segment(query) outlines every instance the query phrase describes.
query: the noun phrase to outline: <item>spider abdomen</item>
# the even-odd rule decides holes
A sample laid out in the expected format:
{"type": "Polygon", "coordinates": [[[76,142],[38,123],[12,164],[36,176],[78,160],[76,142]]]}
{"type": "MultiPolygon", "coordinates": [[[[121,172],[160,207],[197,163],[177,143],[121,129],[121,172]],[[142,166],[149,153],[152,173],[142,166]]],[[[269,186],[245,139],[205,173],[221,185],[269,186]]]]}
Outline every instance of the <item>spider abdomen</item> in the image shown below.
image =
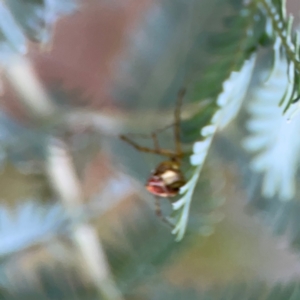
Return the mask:
{"type": "Polygon", "coordinates": [[[146,184],[146,189],[151,193],[157,196],[162,197],[173,197],[178,194],[180,189],[186,182],[177,162],[169,160],[171,161],[165,161],[159,164],[159,165],[155,170],[148,180],[146,184]]]}

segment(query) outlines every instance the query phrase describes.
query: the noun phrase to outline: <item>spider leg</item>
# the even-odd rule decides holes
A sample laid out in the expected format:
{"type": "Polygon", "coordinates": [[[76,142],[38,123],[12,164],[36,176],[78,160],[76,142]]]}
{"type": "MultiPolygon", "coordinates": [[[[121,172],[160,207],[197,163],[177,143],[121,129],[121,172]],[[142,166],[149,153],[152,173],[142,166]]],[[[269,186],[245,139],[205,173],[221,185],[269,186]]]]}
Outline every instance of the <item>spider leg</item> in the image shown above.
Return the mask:
{"type": "Polygon", "coordinates": [[[152,134],[146,134],[136,133],[132,133],[126,134],[126,137],[131,138],[129,137],[135,138],[139,138],[148,139],[152,138],[153,133],[157,136],[162,132],[174,127],[175,123],[171,123],[161,128],[154,130],[152,134]]]}
{"type": "MultiPolygon", "coordinates": [[[[171,157],[177,156],[177,154],[172,151],[165,149],[152,149],[147,147],[141,146],[134,141],[129,138],[125,135],[120,135],[120,139],[121,139],[126,142],[132,146],[136,149],[143,152],[151,153],[160,155],[164,156],[171,157]]],[[[155,145],[158,146],[158,144],[155,145]]]]}
{"type": "Polygon", "coordinates": [[[183,154],[180,141],[180,115],[183,98],[186,92],[186,89],[182,87],[178,93],[178,94],[176,106],[174,113],[174,117],[175,121],[174,128],[175,148],[176,146],[177,157],[180,158],[184,155],[183,154]]]}
{"type": "Polygon", "coordinates": [[[152,138],[154,143],[154,148],[155,150],[159,150],[160,148],[158,139],[156,131],[155,133],[154,131],[151,135],[152,138]]]}
{"type": "Polygon", "coordinates": [[[159,197],[155,197],[155,212],[158,217],[169,226],[172,228],[175,226],[163,215],[161,210],[160,199],[159,197]]]}

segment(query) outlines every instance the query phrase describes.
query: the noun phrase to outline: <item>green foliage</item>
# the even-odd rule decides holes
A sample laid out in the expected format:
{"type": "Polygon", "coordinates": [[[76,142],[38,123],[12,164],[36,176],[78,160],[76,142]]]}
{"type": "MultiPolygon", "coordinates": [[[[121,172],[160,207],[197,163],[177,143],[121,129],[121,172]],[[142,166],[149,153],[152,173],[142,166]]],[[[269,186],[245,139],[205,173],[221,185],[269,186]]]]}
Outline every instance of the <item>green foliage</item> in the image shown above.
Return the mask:
{"type": "Polygon", "coordinates": [[[217,98],[223,89],[223,84],[230,76],[233,71],[239,71],[243,64],[264,40],[266,19],[264,15],[258,11],[256,6],[251,2],[246,6],[242,5],[242,0],[239,5],[235,5],[230,11],[230,16],[225,16],[223,20],[223,25],[221,31],[214,33],[210,33],[207,38],[206,50],[205,57],[207,61],[207,65],[200,77],[193,81],[191,94],[189,100],[198,102],[206,100],[205,107],[198,112],[191,118],[183,122],[182,127],[182,133],[183,141],[188,143],[193,142],[198,139],[195,132],[202,128],[210,123],[213,115],[219,108],[217,102],[217,98]]]}
{"type": "MultiPolygon", "coordinates": [[[[293,30],[293,17],[287,16],[286,12],[285,1],[269,0],[257,0],[257,8],[268,18],[268,23],[265,29],[274,42],[277,41],[279,45],[273,49],[274,51],[279,53],[280,56],[285,57],[288,63],[287,74],[290,83],[283,98],[280,103],[282,105],[285,113],[300,97],[300,63],[299,58],[300,52],[299,37],[299,33],[293,30]]],[[[275,57],[278,56],[275,52],[275,57]]],[[[294,106],[292,110],[295,110],[294,106]]]]}
{"type": "Polygon", "coordinates": [[[73,12],[76,8],[76,1],[74,0],[59,1],[55,0],[46,1],[40,0],[31,0],[27,1],[15,0],[4,0],[7,6],[28,38],[31,40],[42,43],[46,43],[50,41],[52,34],[52,29],[55,23],[60,16],[73,12]]]}
{"type": "Polygon", "coordinates": [[[26,39],[23,33],[11,15],[8,9],[4,6],[2,2],[0,4],[0,59],[2,63],[5,62],[8,56],[13,53],[24,53],[26,50],[26,39]]]}
{"type": "Polygon", "coordinates": [[[0,3],[0,60],[2,64],[6,64],[12,55],[24,55],[27,51],[27,39],[29,39],[44,44],[51,41],[53,27],[60,16],[74,12],[77,6],[76,0],[59,1],[55,0],[46,1],[40,0],[30,0],[26,1],[14,0],[7,0],[0,3]]]}

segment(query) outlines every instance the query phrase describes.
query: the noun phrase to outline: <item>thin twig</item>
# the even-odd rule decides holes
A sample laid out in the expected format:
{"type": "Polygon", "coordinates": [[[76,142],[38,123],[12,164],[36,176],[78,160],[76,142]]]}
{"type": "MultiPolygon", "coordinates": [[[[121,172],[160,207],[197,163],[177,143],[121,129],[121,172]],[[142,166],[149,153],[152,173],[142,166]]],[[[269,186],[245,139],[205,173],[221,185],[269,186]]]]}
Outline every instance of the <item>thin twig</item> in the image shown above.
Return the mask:
{"type": "MultiPolygon", "coordinates": [[[[122,297],[112,278],[106,258],[101,244],[98,238],[95,228],[83,220],[73,228],[73,238],[76,243],[82,258],[82,262],[86,267],[93,281],[104,299],[111,300],[121,300],[122,297]]],[[[81,207],[84,202],[80,184],[75,172],[72,161],[67,148],[63,143],[63,142],[56,139],[49,140],[48,150],[49,149],[47,164],[47,169],[50,182],[62,201],[70,217],[77,216],[77,212],[81,207]]]]}

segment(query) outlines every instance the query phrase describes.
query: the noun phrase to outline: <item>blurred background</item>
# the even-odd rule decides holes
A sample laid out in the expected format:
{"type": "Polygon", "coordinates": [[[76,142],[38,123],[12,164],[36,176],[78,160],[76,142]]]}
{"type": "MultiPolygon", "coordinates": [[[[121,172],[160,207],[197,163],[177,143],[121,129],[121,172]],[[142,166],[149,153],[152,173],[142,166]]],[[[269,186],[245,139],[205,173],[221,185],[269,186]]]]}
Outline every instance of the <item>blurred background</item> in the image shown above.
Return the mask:
{"type": "MultiPolygon", "coordinates": [[[[188,100],[193,97],[191,83],[210,58],[204,46],[209,33],[222,29],[222,17],[231,9],[226,0],[118,0],[58,1],[0,1],[0,72],[0,169],[0,299],[244,299],[259,299],[264,295],[270,299],[299,299],[300,265],[299,255],[300,233],[298,224],[300,209],[297,185],[293,200],[283,201],[276,197],[265,197],[261,195],[262,176],[249,167],[251,157],[240,144],[247,132],[245,121],[249,114],[245,103],[236,120],[214,139],[193,199],[187,233],[181,242],[175,242],[169,228],[155,216],[154,198],[145,191],[144,183],[161,158],[151,154],[139,152],[117,138],[121,133],[148,134],[173,122],[173,116],[178,89],[186,87],[187,91],[182,110],[182,116],[188,116],[196,105],[188,100]],[[11,46],[5,47],[8,39],[11,46]]],[[[287,11],[295,17],[295,27],[299,22],[300,4],[298,0],[287,0],[287,11]]],[[[174,149],[172,133],[167,130],[159,136],[164,147],[174,149]]],[[[269,53],[266,49],[259,56],[259,66],[252,85],[268,61],[269,53]]],[[[151,139],[137,136],[136,141],[151,148],[151,139]]],[[[171,213],[167,201],[161,204],[165,214],[171,213]]],[[[249,91],[244,102],[250,101],[251,95],[249,91]]]]}

